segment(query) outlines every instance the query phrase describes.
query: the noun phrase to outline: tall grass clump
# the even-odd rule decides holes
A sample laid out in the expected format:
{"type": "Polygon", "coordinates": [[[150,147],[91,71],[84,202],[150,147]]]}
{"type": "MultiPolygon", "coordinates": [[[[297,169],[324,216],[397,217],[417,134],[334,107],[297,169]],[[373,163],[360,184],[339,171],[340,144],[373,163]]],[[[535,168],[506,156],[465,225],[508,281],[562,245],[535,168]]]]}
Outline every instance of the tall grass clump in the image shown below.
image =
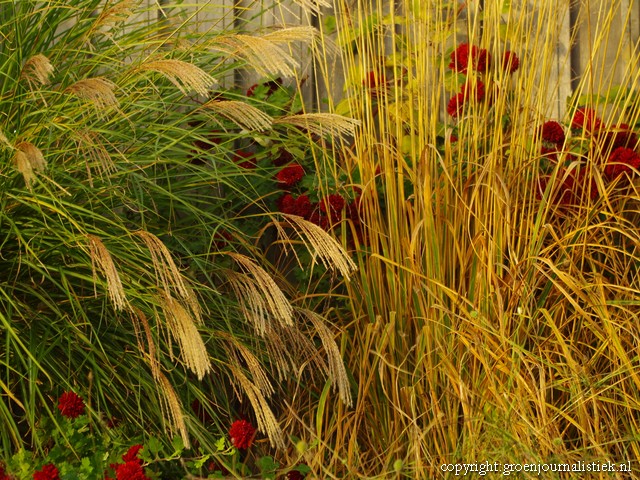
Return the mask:
{"type": "Polygon", "coordinates": [[[359,269],[355,281],[347,285],[349,313],[336,311],[345,328],[343,346],[358,389],[354,409],[348,410],[325,395],[317,404],[315,422],[321,441],[315,459],[328,473],[365,478],[449,478],[442,465],[479,462],[552,464],[595,461],[638,464],[638,340],[639,246],[637,173],[640,166],[638,151],[638,48],[617,41],[611,32],[623,32],[631,18],[618,2],[584,2],[579,5],[578,25],[570,35],[558,25],[569,13],[565,3],[548,0],[533,3],[509,2],[406,1],[388,2],[373,0],[360,2],[336,1],[336,21],[345,74],[345,89],[336,109],[362,122],[351,143],[343,145],[340,169],[360,191],[357,216],[345,214],[342,232],[354,239],[359,269]],[[568,80],[574,88],[570,98],[557,97],[564,87],[558,73],[568,70],[570,44],[580,47],[584,75],[568,80]],[[624,60],[627,73],[616,78],[610,74],[624,60]],[[557,48],[566,32],[565,50],[557,48]],[[589,40],[581,40],[580,32],[589,31],[589,40]]]}
{"type": "Polygon", "coordinates": [[[299,308],[265,255],[263,232],[267,223],[277,224],[282,243],[293,242],[299,232],[306,247],[346,277],[353,271],[340,247],[326,235],[308,233],[308,222],[271,216],[266,211],[275,186],[270,156],[283,147],[308,149],[307,137],[298,127],[300,100],[275,106],[246,96],[243,90],[227,85],[237,68],[288,77],[300,66],[288,52],[291,41],[315,51],[315,36],[303,29],[237,33],[211,24],[203,35],[192,22],[195,7],[148,9],[137,2],[82,0],[71,2],[0,1],[0,304],[0,459],[23,447],[46,454],[51,440],[40,433],[45,423],[55,429],[60,420],[55,401],[64,392],[73,391],[86,401],[89,428],[97,442],[106,426],[116,424],[133,436],[179,437],[184,446],[197,445],[204,451],[216,451],[215,442],[227,433],[232,420],[239,417],[252,422],[272,446],[284,447],[286,439],[269,399],[283,395],[281,386],[294,377],[333,382],[347,403],[343,369],[319,312],[299,308]]]}

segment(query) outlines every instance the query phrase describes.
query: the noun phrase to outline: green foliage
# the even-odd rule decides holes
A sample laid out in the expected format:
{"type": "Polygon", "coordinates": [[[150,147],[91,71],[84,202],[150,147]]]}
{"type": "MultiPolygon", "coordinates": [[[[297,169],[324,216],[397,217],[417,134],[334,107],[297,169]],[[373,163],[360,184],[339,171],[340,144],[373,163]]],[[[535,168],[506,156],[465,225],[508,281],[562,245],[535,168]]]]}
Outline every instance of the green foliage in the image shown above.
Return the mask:
{"type": "MultiPolygon", "coordinates": [[[[271,223],[276,171],[269,158],[285,146],[310,156],[308,134],[278,119],[299,113],[301,99],[283,88],[271,99],[248,97],[236,88],[223,88],[223,79],[231,69],[253,67],[245,57],[228,53],[233,32],[198,33],[184,10],[164,22],[146,22],[151,13],[129,2],[88,0],[73,2],[0,2],[0,222],[0,336],[3,346],[0,356],[0,450],[4,458],[25,447],[39,453],[48,452],[50,439],[37,425],[56,425],[53,401],[60,392],[72,388],[88,399],[88,423],[98,437],[109,419],[116,418],[126,433],[160,439],[177,438],[185,449],[195,440],[205,452],[219,449],[217,431],[225,431],[247,388],[251,394],[243,413],[258,416],[258,426],[274,445],[283,446],[283,435],[266,399],[275,392],[272,371],[282,380],[318,353],[310,341],[304,349],[290,350],[291,335],[316,336],[316,328],[304,321],[275,284],[264,279],[276,271],[262,251],[264,226],[271,223]],[[265,300],[277,294],[279,310],[265,300]],[[229,282],[245,285],[244,295],[229,282]],[[199,411],[187,408],[197,400],[199,411]]],[[[85,448],[77,430],[65,432],[58,432],[72,447],[85,448]]],[[[293,32],[284,40],[264,40],[264,48],[277,49],[299,33],[293,32]]],[[[276,69],[288,72],[287,58],[277,58],[276,69]]],[[[176,443],[172,458],[182,451],[176,443]]]]}

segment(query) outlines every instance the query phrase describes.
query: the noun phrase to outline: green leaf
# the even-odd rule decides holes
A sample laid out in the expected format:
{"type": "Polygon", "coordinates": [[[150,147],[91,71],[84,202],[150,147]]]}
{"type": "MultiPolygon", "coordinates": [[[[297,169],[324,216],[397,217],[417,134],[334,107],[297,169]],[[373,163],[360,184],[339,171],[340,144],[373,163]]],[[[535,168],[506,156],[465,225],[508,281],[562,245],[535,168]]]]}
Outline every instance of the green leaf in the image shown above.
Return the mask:
{"type": "Polygon", "coordinates": [[[151,457],[147,460],[157,458],[162,447],[162,442],[155,437],[150,437],[147,441],[144,449],[142,450],[141,455],[147,454],[151,457]]]}
{"type": "Polygon", "coordinates": [[[221,437],[215,442],[215,446],[218,452],[221,452],[225,450],[226,448],[226,444],[225,437],[221,437]]]}
{"type": "Polygon", "coordinates": [[[328,15],[324,17],[324,23],[323,21],[325,31],[327,34],[331,34],[335,32],[337,28],[337,24],[336,17],[333,15],[328,15]]]}

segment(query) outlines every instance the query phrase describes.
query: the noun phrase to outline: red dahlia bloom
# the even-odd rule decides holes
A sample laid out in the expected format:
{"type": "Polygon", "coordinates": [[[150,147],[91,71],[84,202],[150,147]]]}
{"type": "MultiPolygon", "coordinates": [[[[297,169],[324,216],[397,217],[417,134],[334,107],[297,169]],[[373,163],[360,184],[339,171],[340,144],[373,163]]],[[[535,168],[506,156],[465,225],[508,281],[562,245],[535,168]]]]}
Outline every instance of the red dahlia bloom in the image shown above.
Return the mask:
{"type": "Polygon", "coordinates": [[[490,56],[486,49],[479,49],[475,46],[471,46],[467,43],[463,43],[456,48],[451,54],[451,61],[448,67],[452,70],[461,73],[467,73],[468,69],[472,68],[479,72],[483,73],[487,71],[491,60],[490,56]]]}
{"type": "Polygon", "coordinates": [[[290,214],[295,214],[295,198],[290,193],[286,193],[279,198],[276,202],[278,209],[281,213],[290,214]]]}
{"type": "Polygon", "coordinates": [[[345,206],[345,200],[341,195],[337,194],[330,194],[321,202],[320,206],[320,210],[329,216],[333,223],[338,222],[341,218],[341,213],[345,206]]]}
{"type": "Polygon", "coordinates": [[[232,443],[236,448],[244,450],[249,448],[252,445],[256,430],[251,424],[251,423],[245,420],[236,420],[231,426],[229,433],[230,438],[232,443]]]}
{"type": "Polygon", "coordinates": [[[464,106],[465,97],[463,93],[459,93],[451,98],[448,103],[447,110],[448,114],[455,118],[461,113],[464,106]]]}
{"type": "Polygon", "coordinates": [[[298,183],[304,176],[305,172],[303,167],[297,163],[288,166],[279,171],[276,175],[276,177],[279,182],[281,187],[291,187],[298,183]]]}
{"type": "Polygon", "coordinates": [[[0,465],[0,480],[11,480],[11,477],[7,474],[2,465],[0,465]]]}
{"type": "Polygon", "coordinates": [[[137,444],[130,447],[126,454],[123,455],[122,458],[124,462],[132,462],[132,461],[136,462],[141,463],[141,461],[138,457],[139,452],[143,449],[143,445],[137,444]]]}
{"type": "MultiPolygon", "coordinates": [[[[595,200],[598,194],[597,186],[593,178],[587,179],[587,172],[585,169],[575,170],[575,169],[568,173],[564,170],[559,171],[555,180],[562,183],[557,185],[551,195],[551,202],[562,206],[569,205],[577,205],[587,198],[595,200]]],[[[542,198],[551,178],[550,176],[546,176],[539,179],[538,184],[538,191],[535,193],[538,199],[542,198]]]]}
{"type": "Polygon", "coordinates": [[[543,140],[550,143],[557,145],[562,145],[565,140],[565,135],[564,131],[562,127],[558,122],[554,121],[547,121],[542,125],[541,130],[541,135],[543,140]]]}
{"type": "Polygon", "coordinates": [[[462,93],[465,101],[470,98],[474,98],[478,102],[482,101],[485,97],[485,86],[483,82],[478,80],[474,83],[467,82],[463,87],[462,93]]]}
{"type": "Polygon", "coordinates": [[[617,147],[611,154],[605,168],[605,174],[608,179],[612,180],[624,174],[630,174],[634,173],[632,169],[636,170],[640,169],[640,155],[630,148],[622,147],[617,147]]]}
{"type": "Polygon", "coordinates": [[[61,413],[64,417],[72,419],[76,418],[80,415],[84,414],[85,408],[82,398],[75,393],[71,391],[63,393],[59,398],[58,403],[58,408],[61,413]]]}
{"type": "Polygon", "coordinates": [[[587,133],[592,134],[597,133],[603,126],[602,121],[598,118],[595,110],[587,107],[580,107],[575,113],[572,120],[571,129],[580,130],[584,129],[587,133]]]}
{"type": "Polygon", "coordinates": [[[288,472],[285,476],[286,480],[304,480],[305,476],[297,470],[293,470],[288,472]]]}
{"type": "Polygon", "coordinates": [[[133,461],[129,461],[122,464],[118,464],[113,466],[116,473],[116,480],[150,480],[150,478],[145,475],[143,468],[139,460],[135,460],[133,461]]]}
{"type": "Polygon", "coordinates": [[[253,154],[250,152],[243,150],[239,150],[234,153],[233,161],[243,168],[247,169],[251,169],[255,168],[257,164],[253,154]]]}
{"type": "Polygon", "coordinates": [[[60,480],[59,473],[58,469],[52,464],[48,464],[43,466],[41,470],[34,472],[33,480],[60,480]]]}
{"type": "Polygon", "coordinates": [[[613,127],[611,131],[607,132],[605,139],[605,143],[604,147],[605,151],[612,151],[619,147],[626,147],[634,150],[638,145],[638,136],[630,128],[628,124],[620,124],[619,126],[613,127]]]}
{"type": "Polygon", "coordinates": [[[518,70],[520,64],[519,59],[515,53],[510,51],[505,51],[503,55],[503,59],[502,66],[503,70],[509,74],[513,74],[514,72],[518,70]]]}

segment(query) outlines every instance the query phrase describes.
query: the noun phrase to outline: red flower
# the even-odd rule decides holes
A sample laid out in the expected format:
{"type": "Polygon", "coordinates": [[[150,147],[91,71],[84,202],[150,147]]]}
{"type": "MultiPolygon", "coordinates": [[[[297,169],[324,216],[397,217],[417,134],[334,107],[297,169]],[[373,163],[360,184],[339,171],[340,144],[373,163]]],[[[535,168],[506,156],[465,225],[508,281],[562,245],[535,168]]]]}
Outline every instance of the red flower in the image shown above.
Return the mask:
{"type": "Polygon", "coordinates": [[[0,480],[11,480],[11,477],[7,474],[2,465],[0,465],[0,480]]]}
{"type": "Polygon", "coordinates": [[[632,169],[636,170],[640,169],[640,156],[632,149],[624,147],[617,147],[611,154],[605,168],[604,173],[609,180],[612,180],[624,174],[630,174],[634,173],[632,169]]]}
{"type": "Polygon", "coordinates": [[[294,197],[290,193],[286,193],[279,198],[276,202],[279,211],[286,214],[295,214],[295,207],[296,201],[294,197]]]}
{"type": "Polygon", "coordinates": [[[619,147],[624,147],[634,149],[638,146],[638,136],[630,128],[628,124],[620,124],[619,126],[613,127],[611,131],[607,132],[604,143],[605,143],[603,151],[612,151],[619,147]]]}
{"type": "Polygon", "coordinates": [[[130,461],[120,464],[112,465],[116,473],[116,480],[150,480],[150,478],[145,475],[143,468],[141,464],[141,461],[136,459],[137,460],[130,461]]]}
{"type": "Polygon", "coordinates": [[[557,145],[562,145],[565,140],[565,135],[564,131],[562,127],[558,122],[554,121],[547,121],[542,125],[541,130],[541,135],[543,140],[549,143],[557,145]]]}
{"type": "Polygon", "coordinates": [[[313,206],[308,196],[306,195],[300,195],[295,201],[295,214],[304,218],[308,220],[311,215],[313,210],[313,206]]]}
{"type": "Polygon", "coordinates": [[[48,464],[43,466],[41,470],[35,472],[33,476],[33,480],[60,480],[59,473],[58,469],[52,464],[48,464]]]}
{"type": "Polygon", "coordinates": [[[281,166],[285,165],[289,163],[293,160],[293,156],[290,152],[283,148],[281,148],[278,152],[278,156],[273,159],[272,162],[275,166],[281,166]]]}
{"type": "Polygon", "coordinates": [[[341,213],[345,206],[345,200],[341,195],[337,194],[329,194],[320,204],[320,210],[326,214],[331,219],[332,223],[338,222],[341,218],[341,213]]]}
{"type": "Polygon", "coordinates": [[[251,423],[245,420],[236,420],[231,426],[229,433],[230,438],[232,443],[236,448],[244,450],[249,448],[252,444],[256,431],[256,430],[251,424],[251,423]]]}
{"type": "Polygon", "coordinates": [[[543,145],[541,148],[541,155],[550,160],[554,162],[558,161],[558,155],[560,152],[557,148],[556,146],[552,147],[547,147],[543,145]]]}
{"type": "Polygon", "coordinates": [[[327,229],[328,225],[328,219],[326,215],[319,209],[315,209],[311,214],[308,220],[323,229],[327,229]]]}
{"type": "Polygon", "coordinates": [[[459,93],[451,98],[448,103],[447,108],[448,114],[455,118],[461,113],[464,106],[465,98],[463,93],[459,93]]]}
{"type": "Polygon", "coordinates": [[[67,418],[74,419],[81,415],[85,413],[85,407],[82,398],[75,393],[71,391],[63,393],[59,398],[58,403],[58,408],[63,416],[67,418]]]}
{"type": "Polygon", "coordinates": [[[234,153],[233,161],[243,168],[247,169],[251,169],[255,168],[257,164],[254,155],[250,152],[243,150],[239,150],[234,153]]]}
{"type": "Polygon", "coordinates": [[[575,113],[572,120],[571,128],[577,130],[585,130],[587,133],[592,134],[597,133],[603,126],[602,121],[597,117],[597,113],[593,109],[585,107],[580,107],[575,113]]]}
{"type": "Polygon", "coordinates": [[[514,72],[518,70],[520,64],[519,59],[515,53],[510,51],[505,51],[503,55],[503,59],[502,66],[503,70],[509,74],[513,74],[514,72]]]}
{"type": "Polygon", "coordinates": [[[297,470],[291,470],[285,475],[285,479],[288,480],[304,480],[305,476],[297,470]]]}
{"type": "MultiPolygon", "coordinates": [[[[587,172],[585,169],[575,170],[575,169],[568,173],[564,170],[558,171],[556,181],[562,182],[554,188],[555,191],[551,192],[551,201],[560,206],[577,205],[587,198],[595,200],[598,194],[597,186],[593,178],[587,179],[587,172]]],[[[551,178],[550,176],[546,176],[539,179],[538,184],[538,190],[536,193],[538,200],[542,198],[551,178]]]]}
{"type": "Polygon", "coordinates": [[[130,447],[126,454],[123,455],[122,458],[125,463],[128,462],[137,462],[141,464],[141,460],[137,457],[139,452],[139,451],[143,449],[143,445],[137,444],[130,447]]]}
{"type": "Polygon", "coordinates": [[[491,60],[490,56],[486,49],[479,49],[475,46],[470,46],[466,43],[463,43],[456,48],[451,54],[451,61],[448,67],[452,70],[461,73],[467,73],[469,68],[473,68],[478,72],[482,72],[483,73],[487,71],[491,60]]]}
{"type": "Polygon", "coordinates": [[[462,93],[465,101],[470,98],[474,98],[478,102],[482,101],[485,97],[485,84],[479,80],[474,83],[467,82],[463,87],[462,93]]]}
{"type": "Polygon", "coordinates": [[[296,163],[288,166],[279,171],[276,175],[281,187],[286,188],[291,187],[298,183],[304,176],[305,172],[302,166],[296,163]]]}

